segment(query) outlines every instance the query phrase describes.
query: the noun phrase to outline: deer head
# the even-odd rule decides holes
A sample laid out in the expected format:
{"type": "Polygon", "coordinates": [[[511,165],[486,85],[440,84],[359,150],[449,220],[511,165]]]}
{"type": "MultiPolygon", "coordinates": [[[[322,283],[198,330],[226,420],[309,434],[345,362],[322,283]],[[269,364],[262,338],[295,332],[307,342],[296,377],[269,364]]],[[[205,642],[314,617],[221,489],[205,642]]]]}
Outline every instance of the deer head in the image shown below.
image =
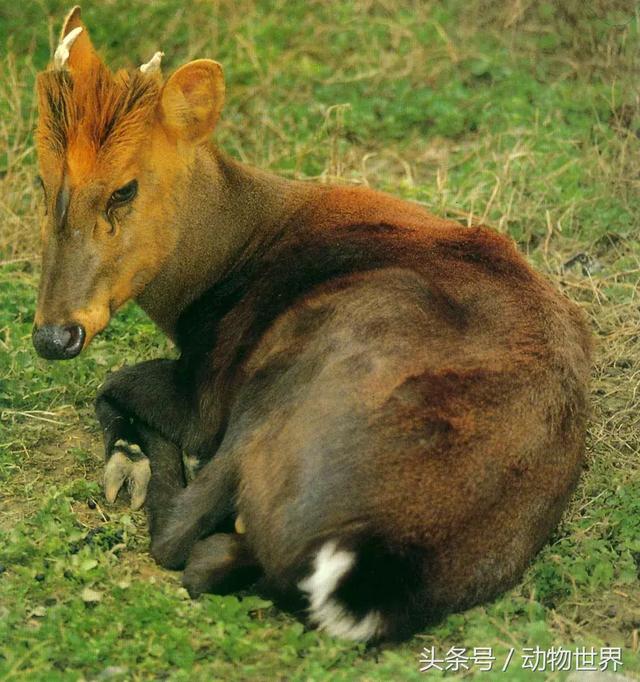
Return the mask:
{"type": "Polygon", "coordinates": [[[207,140],[218,119],[224,101],[224,82],[220,64],[210,60],[197,60],[182,66],[164,82],[160,69],[162,53],[157,52],[148,63],[135,70],[112,73],[96,53],[81,18],[78,6],[68,14],[50,67],[36,78],[39,114],[36,140],[44,206],[41,228],[42,270],[33,336],[34,347],[41,356],[50,359],[74,358],[109,321],[114,312],[155,278],[176,245],[181,186],[186,182],[196,148],[207,140]]]}

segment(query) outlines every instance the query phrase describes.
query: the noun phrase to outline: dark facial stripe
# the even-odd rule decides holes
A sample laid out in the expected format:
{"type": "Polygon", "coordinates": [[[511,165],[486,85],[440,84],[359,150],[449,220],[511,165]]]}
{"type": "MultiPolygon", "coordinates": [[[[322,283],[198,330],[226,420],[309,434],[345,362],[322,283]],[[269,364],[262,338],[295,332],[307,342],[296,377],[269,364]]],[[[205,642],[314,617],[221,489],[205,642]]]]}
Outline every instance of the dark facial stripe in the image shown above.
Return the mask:
{"type": "Polygon", "coordinates": [[[61,231],[64,227],[66,222],[69,203],[70,201],[70,193],[68,187],[67,181],[65,177],[56,198],[54,213],[55,222],[57,229],[61,231]]]}
{"type": "Polygon", "coordinates": [[[67,134],[70,126],[72,86],[70,74],[65,71],[54,71],[39,75],[38,85],[43,88],[48,110],[48,122],[54,147],[59,153],[63,153],[67,143],[67,134]]]}

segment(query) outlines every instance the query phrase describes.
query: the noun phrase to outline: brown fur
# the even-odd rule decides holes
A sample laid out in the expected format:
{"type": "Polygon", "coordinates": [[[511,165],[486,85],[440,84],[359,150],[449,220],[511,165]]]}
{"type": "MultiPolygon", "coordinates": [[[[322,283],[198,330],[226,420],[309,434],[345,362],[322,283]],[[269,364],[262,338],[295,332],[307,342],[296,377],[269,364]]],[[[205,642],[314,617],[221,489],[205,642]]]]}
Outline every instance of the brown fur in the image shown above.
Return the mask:
{"type": "Polygon", "coordinates": [[[113,77],[85,41],[71,57],[69,73],[42,73],[38,82],[40,108],[38,151],[49,211],[43,232],[43,271],[36,324],[77,322],[87,327],[87,344],[120,305],[133,296],[182,350],[173,375],[156,365],[158,395],[144,393],[144,382],[123,376],[102,391],[104,420],[118,409],[185,449],[212,459],[195,481],[171,502],[176,512],[154,538],[156,556],[166,565],[183,565],[195,544],[187,579],[208,586],[229,567],[209,563],[206,547],[232,548],[246,569],[250,553],[273,584],[286,592],[295,586],[322,542],[337,537],[368,557],[382,556],[405,577],[419,612],[458,608],[489,597],[515,581],[557,522],[580,473],[586,420],[590,341],[583,313],[529,267],[508,238],[483,228],[469,229],[431,215],[418,206],[366,189],[292,183],[234,162],[203,141],[220,115],[224,90],[219,64],[202,59],[181,68],[165,82],[139,74],[113,77]],[[226,538],[195,545],[215,516],[216,495],[229,499],[246,524],[246,540],[226,538]],[[140,185],[136,199],[110,216],[105,207],[112,192],[135,177],[140,185]],[[66,201],[64,214],[55,208],[60,197],[66,201]]]}

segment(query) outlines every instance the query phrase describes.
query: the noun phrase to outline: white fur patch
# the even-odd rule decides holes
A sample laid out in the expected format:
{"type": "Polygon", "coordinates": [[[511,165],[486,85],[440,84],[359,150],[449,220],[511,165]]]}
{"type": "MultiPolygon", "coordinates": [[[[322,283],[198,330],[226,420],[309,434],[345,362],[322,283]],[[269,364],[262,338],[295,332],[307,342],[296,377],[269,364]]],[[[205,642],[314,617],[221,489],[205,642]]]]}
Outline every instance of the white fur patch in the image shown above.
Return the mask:
{"type": "Polygon", "coordinates": [[[372,611],[358,621],[332,596],[341,578],[353,567],[356,558],[354,552],[338,549],[336,541],[329,541],[322,546],[315,558],[313,572],[298,584],[299,589],[307,594],[310,603],[309,616],[310,621],[332,636],[359,641],[371,639],[382,631],[383,622],[381,614],[376,611],[372,611]]]}
{"type": "Polygon", "coordinates": [[[59,70],[65,68],[70,54],[70,49],[73,44],[82,31],[83,27],[76,27],[65,36],[56,49],[53,59],[54,69],[59,70]]]}

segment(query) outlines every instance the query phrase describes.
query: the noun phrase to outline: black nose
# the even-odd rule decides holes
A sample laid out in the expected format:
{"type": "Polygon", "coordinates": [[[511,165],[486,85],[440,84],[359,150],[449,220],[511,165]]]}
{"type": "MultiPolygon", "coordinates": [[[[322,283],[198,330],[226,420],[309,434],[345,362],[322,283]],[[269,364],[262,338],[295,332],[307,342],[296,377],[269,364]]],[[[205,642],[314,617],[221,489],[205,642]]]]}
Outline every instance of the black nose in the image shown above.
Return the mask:
{"type": "Polygon", "coordinates": [[[81,325],[73,324],[65,326],[49,325],[44,325],[34,330],[32,336],[32,342],[38,354],[43,358],[53,360],[73,358],[79,354],[83,346],[85,338],[85,330],[81,325]]]}

